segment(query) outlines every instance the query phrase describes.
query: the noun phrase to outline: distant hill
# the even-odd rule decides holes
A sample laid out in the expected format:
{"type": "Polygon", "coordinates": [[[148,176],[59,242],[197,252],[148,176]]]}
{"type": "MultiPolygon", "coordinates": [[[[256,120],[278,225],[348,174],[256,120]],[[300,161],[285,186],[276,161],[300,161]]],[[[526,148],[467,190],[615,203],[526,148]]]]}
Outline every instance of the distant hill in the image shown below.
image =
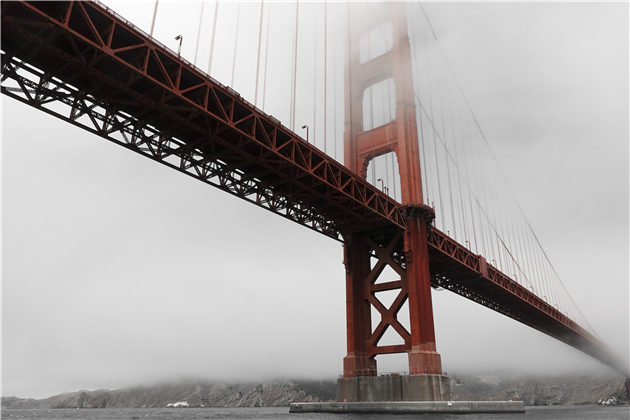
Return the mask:
{"type": "MultiPolygon", "coordinates": [[[[567,405],[596,404],[602,400],[613,398],[615,404],[628,404],[628,392],[625,385],[625,377],[595,377],[584,375],[568,375],[563,377],[545,378],[528,378],[520,381],[512,387],[518,394],[520,400],[524,401],[525,405],[567,405]]],[[[500,400],[505,399],[513,395],[514,391],[507,389],[496,397],[500,400]]]]}
{"type": "MultiPolygon", "coordinates": [[[[215,382],[186,380],[177,383],[132,387],[115,390],[80,391],[61,394],[38,400],[28,398],[2,397],[2,408],[127,408],[162,407],[179,402],[185,402],[191,407],[283,407],[297,401],[334,401],[336,397],[336,382],[331,380],[325,381],[310,381],[306,380],[232,384],[215,382]]],[[[595,404],[604,399],[619,404],[628,404],[628,398],[624,378],[575,375],[552,377],[535,377],[527,378],[504,375],[481,374],[477,375],[449,374],[453,401],[490,400],[510,400],[517,397],[528,405],[556,405],[595,404]]]]}
{"type": "Polygon", "coordinates": [[[612,397],[617,404],[628,404],[628,396],[625,384],[625,378],[618,376],[570,375],[547,377],[531,377],[483,374],[477,375],[463,375],[449,374],[453,400],[463,401],[478,400],[491,400],[504,401],[515,399],[523,401],[527,406],[544,405],[567,405],[596,404],[600,401],[612,397]]]}
{"type": "Polygon", "coordinates": [[[336,395],[336,381],[277,381],[266,383],[229,384],[188,380],[173,384],[164,384],[152,386],[141,386],[112,390],[80,391],[60,394],[40,400],[11,397],[2,397],[2,408],[119,408],[166,407],[166,404],[186,401],[190,407],[276,407],[287,406],[294,401],[323,401],[334,400],[336,395]]]}

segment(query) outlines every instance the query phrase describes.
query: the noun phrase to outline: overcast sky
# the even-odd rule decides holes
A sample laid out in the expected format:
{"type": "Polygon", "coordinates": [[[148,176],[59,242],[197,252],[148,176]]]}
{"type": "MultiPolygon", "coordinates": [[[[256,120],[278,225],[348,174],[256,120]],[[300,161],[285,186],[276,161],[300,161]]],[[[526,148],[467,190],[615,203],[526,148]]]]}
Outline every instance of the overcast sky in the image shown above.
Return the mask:
{"type": "MultiPolygon", "coordinates": [[[[345,354],[345,281],[341,244],[2,96],[2,395],[40,398],[66,391],[119,387],[187,376],[215,379],[259,379],[277,377],[338,377],[345,354]]],[[[566,288],[596,332],[620,354],[628,356],[628,142],[628,3],[514,3],[446,4],[429,3],[424,6],[466,96],[527,217],[566,288]]],[[[504,370],[522,372],[569,372],[584,369],[608,373],[598,362],[538,332],[446,291],[433,292],[438,351],[448,372],[504,370]]],[[[176,50],[174,36],[187,30],[196,36],[200,3],[160,4],[155,37],[176,50]]],[[[111,2],[109,6],[148,32],[154,3],[111,2]]],[[[407,370],[404,357],[378,359],[383,370],[407,370]]],[[[215,77],[229,85],[232,55],[217,61],[227,63],[215,77]]],[[[186,42],[181,54],[193,62],[194,42],[186,42]]],[[[207,47],[198,60],[207,64],[207,47]]],[[[260,7],[258,3],[247,3],[242,8],[260,7]]],[[[245,86],[240,91],[253,102],[245,86]]]]}

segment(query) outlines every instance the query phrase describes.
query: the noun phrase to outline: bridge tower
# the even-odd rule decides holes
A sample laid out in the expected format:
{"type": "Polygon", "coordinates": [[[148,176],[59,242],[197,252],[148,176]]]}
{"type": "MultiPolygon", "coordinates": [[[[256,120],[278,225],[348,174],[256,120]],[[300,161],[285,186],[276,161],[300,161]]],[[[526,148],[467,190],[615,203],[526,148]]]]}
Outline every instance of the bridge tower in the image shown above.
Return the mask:
{"type": "Polygon", "coordinates": [[[398,160],[402,198],[409,219],[406,230],[377,227],[368,231],[345,233],[344,260],[346,271],[347,348],[347,355],[343,361],[343,377],[338,380],[338,401],[437,401],[450,400],[450,388],[448,379],[442,371],[440,356],[436,350],[431,294],[427,234],[435,214],[430,207],[423,205],[418,138],[412,72],[411,55],[404,2],[386,2],[375,6],[349,2],[346,29],[345,98],[344,164],[365,179],[369,162],[376,157],[391,152],[395,153],[398,160]],[[364,126],[364,94],[371,85],[393,78],[396,102],[395,119],[376,128],[364,126]],[[377,376],[376,355],[404,352],[408,353],[409,375],[377,376]],[[370,31],[387,32],[391,28],[393,47],[374,58],[364,57],[370,31]],[[401,337],[400,345],[378,345],[387,328],[392,328],[401,337]],[[398,295],[388,309],[377,299],[378,292],[398,290],[398,295]],[[410,332],[399,322],[397,315],[408,301],[410,332]],[[392,281],[379,281],[379,277],[387,266],[391,267],[401,279],[392,281]],[[382,319],[373,330],[371,316],[373,306],[379,313],[382,319]]]}

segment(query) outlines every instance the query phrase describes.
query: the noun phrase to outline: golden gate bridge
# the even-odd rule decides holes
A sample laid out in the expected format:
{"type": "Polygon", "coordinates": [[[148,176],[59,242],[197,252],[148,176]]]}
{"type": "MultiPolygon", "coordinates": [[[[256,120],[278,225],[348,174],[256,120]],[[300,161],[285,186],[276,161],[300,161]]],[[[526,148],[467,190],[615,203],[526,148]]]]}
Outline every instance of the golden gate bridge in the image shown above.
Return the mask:
{"type": "MultiPolygon", "coordinates": [[[[417,316],[404,321],[396,319],[401,310],[431,309],[428,304],[408,304],[407,255],[409,242],[427,236],[431,286],[450,290],[574,346],[625,373],[623,362],[596,336],[564,289],[517,204],[493,202],[499,197],[512,194],[506,187],[485,182],[502,175],[488,169],[488,155],[478,156],[485,139],[464,98],[442,80],[449,69],[447,62],[432,68],[426,56],[438,56],[440,46],[428,25],[414,28],[414,22],[425,20],[422,9],[410,7],[409,42],[408,60],[414,72],[400,76],[393,55],[402,53],[397,34],[402,26],[373,18],[391,15],[370,6],[354,12],[375,25],[356,30],[356,39],[346,35],[347,48],[358,56],[356,62],[346,61],[346,74],[338,70],[342,63],[332,64],[330,73],[326,62],[349,56],[339,51],[343,20],[324,27],[324,33],[339,36],[317,49],[317,37],[313,36],[312,63],[305,64],[324,70],[314,73],[310,141],[294,133],[306,118],[295,115],[302,98],[298,57],[307,50],[299,47],[299,8],[296,4],[292,40],[293,70],[288,88],[287,127],[277,118],[248,101],[232,87],[225,86],[100,3],[61,3],[3,3],[3,93],[91,132],[346,244],[359,243],[369,252],[353,256],[354,261],[364,259],[360,283],[367,281],[372,285],[354,296],[356,306],[368,301],[382,317],[375,325],[369,313],[349,315],[349,339],[362,355],[343,372],[346,377],[376,376],[375,355],[412,351],[417,316]],[[396,98],[405,82],[408,87],[418,134],[413,136],[423,174],[399,164],[402,142],[390,133],[401,120],[396,98]],[[409,219],[426,222],[427,234],[409,234],[409,219]],[[376,296],[392,290],[400,291],[393,305],[387,308],[376,296]],[[379,343],[388,329],[396,330],[402,341],[384,346],[379,343]],[[399,280],[377,281],[385,267],[398,274],[399,280]],[[343,73],[345,96],[328,88],[327,81],[335,85],[343,73]],[[359,339],[350,334],[352,323],[368,323],[370,331],[355,332],[359,339]],[[345,121],[331,110],[327,92],[331,92],[333,107],[345,108],[345,121]],[[408,191],[424,191],[424,201],[402,196],[408,191]],[[399,182],[396,172],[410,176],[399,182]],[[423,185],[410,186],[416,178],[423,185]],[[339,142],[329,141],[339,135],[339,142]]],[[[258,41],[254,103],[266,101],[267,90],[279,92],[269,81],[258,41]]],[[[410,363],[411,373],[441,374],[439,361],[410,363]]],[[[259,35],[271,25],[272,13],[260,7],[259,35]]],[[[356,284],[347,258],[348,284],[356,284]]],[[[234,52],[231,79],[233,83],[237,56],[234,52]]],[[[234,39],[235,52],[239,34],[237,28],[234,39]]]]}

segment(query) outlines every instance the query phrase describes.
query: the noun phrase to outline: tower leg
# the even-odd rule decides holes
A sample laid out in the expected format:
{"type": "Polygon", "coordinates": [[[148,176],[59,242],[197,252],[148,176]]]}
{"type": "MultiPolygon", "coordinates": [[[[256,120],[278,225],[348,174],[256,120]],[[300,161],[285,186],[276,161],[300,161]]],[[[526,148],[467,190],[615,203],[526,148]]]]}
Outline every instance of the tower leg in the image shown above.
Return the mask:
{"type": "Polygon", "coordinates": [[[409,353],[409,362],[410,374],[425,374],[442,375],[441,358],[436,349],[433,312],[432,306],[427,238],[427,225],[417,217],[409,220],[408,226],[405,235],[405,246],[411,333],[411,349],[409,353]]]}
{"type": "Polygon", "coordinates": [[[412,206],[409,210],[417,215],[409,219],[407,231],[351,234],[344,247],[346,272],[347,334],[348,353],[343,362],[343,377],[338,380],[338,402],[423,401],[445,401],[451,398],[450,384],[447,376],[442,373],[440,356],[436,350],[432,311],[427,242],[427,220],[432,219],[433,211],[425,206],[412,206]],[[408,352],[410,375],[377,376],[376,355],[408,352]],[[405,340],[403,345],[378,345],[387,326],[391,326],[405,340]],[[399,289],[399,295],[388,309],[382,305],[376,295],[379,291],[399,289]],[[396,319],[398,312],[408,299],[411,333],[396,319]],[[400,276],[400,280],[377,281],[386,266],[390,266],[400,276]],[[372,331],[372,305],[381,314],[381,320],[372,331]]]}
{"type": "Polygon", "coordinates": [[[348,353],[343,362],[344,377],[371,376],[376,375],[376,360],[367,353],[366,345],[371,333],[371,310],[369,302],[365,299],[366,287],[365,280],[370,271],[370,259],[368,247],[359,234],[353,234],[344,246],[344,261],[346,268],[346,304],[347,326],[347,345],[348,353]]]}

